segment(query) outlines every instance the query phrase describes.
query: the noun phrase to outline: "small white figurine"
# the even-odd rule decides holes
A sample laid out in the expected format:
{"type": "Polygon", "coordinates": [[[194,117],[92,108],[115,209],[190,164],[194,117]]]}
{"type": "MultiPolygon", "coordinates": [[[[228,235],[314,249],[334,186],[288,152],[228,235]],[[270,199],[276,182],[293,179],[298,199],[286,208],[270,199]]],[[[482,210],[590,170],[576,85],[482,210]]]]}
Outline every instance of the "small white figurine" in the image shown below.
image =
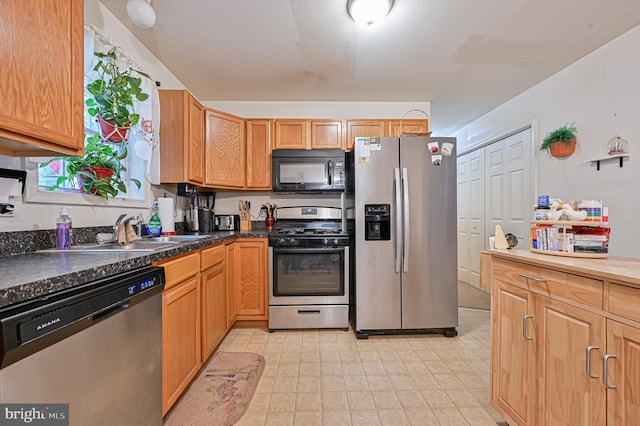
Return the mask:
{"type": "Polygon", "coordinates": [[[584,221],[587,216],[587,211],[578,211],[573,208],[569,203],[562,203],[562,201],[558,199],[552,199],[551,202],[549,217],[550,220],[561,220],[580,221],[584,221]]]}

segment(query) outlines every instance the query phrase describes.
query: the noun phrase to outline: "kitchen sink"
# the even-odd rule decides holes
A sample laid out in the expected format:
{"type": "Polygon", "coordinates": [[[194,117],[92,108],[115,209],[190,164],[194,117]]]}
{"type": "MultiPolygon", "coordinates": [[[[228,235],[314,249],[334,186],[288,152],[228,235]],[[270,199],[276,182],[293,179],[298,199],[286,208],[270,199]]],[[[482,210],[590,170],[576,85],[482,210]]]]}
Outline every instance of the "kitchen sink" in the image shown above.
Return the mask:
{"type": "Polygon", "coordinates": [[[122,245],[116,242],[111,242],[103,244],[91,244],[75,245],[67,250],[59,250],[55,249],[37,250],[41,253],[80,253],[84,252],[88,253],[93,252],[154,252],[178,246],[181,244],[209,237],[209,235],[169,235],[171,236],[151,237],[146,237],[132,242],[126,245],[122,245]]]}
{"type": "MultiPolygon", "coordinates": [[[[167,235],[169,236],[151,237],[150,240],[159,242],[187,242],[194,241],[210,237],[210,235],[167,235]]],[[[146,238],[142,241],[148,241],[149,239],[146,238]]]]}

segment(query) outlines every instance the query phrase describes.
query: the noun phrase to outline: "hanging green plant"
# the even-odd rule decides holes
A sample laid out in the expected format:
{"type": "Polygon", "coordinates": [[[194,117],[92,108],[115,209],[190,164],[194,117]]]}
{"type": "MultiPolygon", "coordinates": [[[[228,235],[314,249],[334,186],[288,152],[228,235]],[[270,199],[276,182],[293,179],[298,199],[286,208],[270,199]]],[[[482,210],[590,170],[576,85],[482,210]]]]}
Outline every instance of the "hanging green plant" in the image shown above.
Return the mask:
{"type": "Polygon", "coordinates": [[[558,128],[548,133],[543,140],[543,142],[540,147],[540,151],[549,151],[554,157],[564,157],[570,155],[574,152],[577,140],[576,136],[577,130],[572,122],[572,126],[566,125],[558,128]]]}
{"type": "Polygon", "coordinates": [[[86,88],[91,95],[85,102],[88,107],[87,111],[92,117],[97,117],[101,126],[103,139],[114,141],[127,140],[127,131],[138,123],[141,117],[134,111],[134,100],[142,102],[148,99],[149,95],[141,90],[141,77],[150,78],[148,74],[130,67],[122,70],[117,64],[119,59],[114,48],[106,53],[93,52],[99,59],[93,69],[98,74],[98,78],[87,84],[86,88]]]}

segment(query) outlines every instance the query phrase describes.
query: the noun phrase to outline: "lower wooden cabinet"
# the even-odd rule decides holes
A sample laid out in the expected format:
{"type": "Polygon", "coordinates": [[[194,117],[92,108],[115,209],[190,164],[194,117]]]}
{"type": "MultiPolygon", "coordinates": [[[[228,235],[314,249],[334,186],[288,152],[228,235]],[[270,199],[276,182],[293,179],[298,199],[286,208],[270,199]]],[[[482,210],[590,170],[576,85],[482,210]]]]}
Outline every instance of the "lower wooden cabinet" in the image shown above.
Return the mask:
{"type": "Polygon", "coordinates": [[[491,387],[492,401],[505,413],[518,424],[533,424],[534,408],[536,401],[536,383],[534,363],[534,336],[533,322],[529,314],[533,314],[533,307],[532,298],[528,291],[522,289],[504,282],[497,281],[493,292],[492,303],[493,318],[492,347],[503,348],[491,357],[491,368],[492,374],[491,387]],[[526,330],[524,325],[526,321],[528,326],[526,330]]]}
{"type": "Polygon", "coordinates": [[[266,237],[257,239],[243,239],[236,242],[235,269],[237,320],[268,320],[268,295],[267,291],[268,275],[268,246],[266,237]]]}
{"type": "Polygon", "coordinates": [[[196,276],[174,287],[163,294],[162,316],[163,336],[162,340],[163,360],[163,406],[162,411],[164,416],[173,405],[198,372],[201,365],[200,310],[200,287],[198,277],[196,276]]]}
{"type": "Polygon", "coordinates": [[[536,368],[538,375],[538,407],[544,407],[535,423],[546,425],[604,425],[606,414],[606,392],[600,381],[602,367],[599,361],[603,354],[598,350],[606,347],[605,320],[602,316],[568,304],[535,294],[534,301],[536,308],[533,320],[536,328],[536,368]],[[586,349],[592,347],[589,366],[592,376],[586,375],[586,349]]]}
{"type": "Polygon", "coordinates": [[[153,264],[164,267],[166,280],[163,296],[162,319],[163,339],[162,343],[163,375],[163,416],[167,413],[195,377],[202,366],[216,349],[236,320],[267,320],[267,238],[250,238],[224,243],[153,264]]]}
{"type": "Polygon", "coordinates": [[[565,271],[561,267],[549,268],[540,266],[540,261],[530,264],[493,256],[483,256],[483,274],[491,280],[492,306],[491,403],[510,425],[640,425],[640,315],[637,308],[640,304],[640,286],[614,284],[598,276],[598,265],[594,265],[593,276],[586,272],[583,264],[579,275],[568,267],[565,271]]]}
{"type": "Polygon", "coordinates": [[[202,255],[201,290],[201,315],[202,323],[201,362],[204,363],[214,351],[224,337],[229,327],[227,322],[226,309],[226,281],[225,248],[224,244],[215,247],[202,250],[202,255]]]}
{"type": "Polygon", "coordinates": [[[226,262],[227,266],[226,271],[226,324],[227,328],[231,327],[235,321],[237,316],[237,267],[238,263],[237,259],[238,253],[237,248],[239,243],[231,243],[226,245],[226,262]]]}

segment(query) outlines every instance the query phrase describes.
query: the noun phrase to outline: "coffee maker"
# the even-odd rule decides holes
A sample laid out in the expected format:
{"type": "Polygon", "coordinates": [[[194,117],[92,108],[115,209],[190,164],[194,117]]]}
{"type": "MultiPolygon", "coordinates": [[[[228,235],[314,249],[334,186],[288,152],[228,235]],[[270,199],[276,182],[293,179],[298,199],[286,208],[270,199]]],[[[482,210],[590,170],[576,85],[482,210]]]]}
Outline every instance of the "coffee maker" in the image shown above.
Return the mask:
{"type": "Polygon", "coordinates": [[[189,211],[188,224],[191,232],[205,233],[214,231],[215,213],[214,215],[215,197],[215,193],[196,193],[191,195],[191,203],[189,211]]]}

